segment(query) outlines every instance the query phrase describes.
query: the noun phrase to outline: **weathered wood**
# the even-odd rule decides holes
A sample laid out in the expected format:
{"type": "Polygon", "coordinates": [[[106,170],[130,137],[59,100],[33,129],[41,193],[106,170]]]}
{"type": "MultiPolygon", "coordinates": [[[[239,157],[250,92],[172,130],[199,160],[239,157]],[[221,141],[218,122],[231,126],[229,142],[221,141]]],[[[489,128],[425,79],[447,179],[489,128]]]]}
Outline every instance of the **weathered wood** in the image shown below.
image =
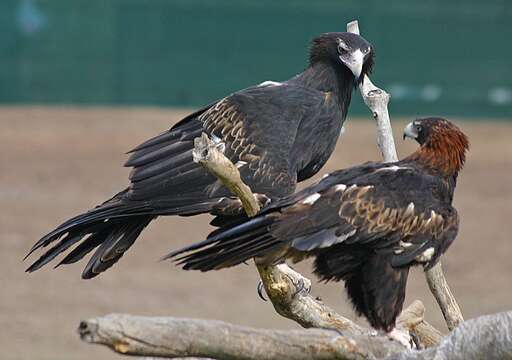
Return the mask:
{"type": "Polygon", "coordinates": [[[490,315],[482,316],[463,322],[448,335],[444,337],[438,346],[420,351],[410,352],[404,352],[390,356],[387,360],[424,360],[439,359],[461,360],[484,359],[512,359],[512,311],[509,311],[490,315]]]}
{"type": "Polygon", "coordinates": [[[321,328],[336,329],[339,331],[346,331],[351,334],[369,334],[370,331],[361,327],[352,321],[340,315],[321,301],[310,295],[308,290],[311,286],[311,281],[285,264],[280,264],[275,266],[266,266],[258,265],[258,270],[267,294],[275,309],[280,315],[296,322],[306,328],[321,328]]]}
{"type": "Polygon", "coordinates": [[[258,213],[260,209],[259,203],[249,187],[241,179],[240,174],[237,168],[227,157],[223,155],[223,150],[224,144],[220,142],[215,142],[208,138],[207,134],[202,133],[201,137],[194,139],[193,159],[202,166],[210,173],[219,179],[222,183],[226,187],[241,200],[244,209],[248,215],[252,217],[258,213]]]}
{"type": "MultiPolygon", "coordinates": [[[[311,286],[311,281],[292,269],[284,263],[272,266],[261,265],[256,263],[264,288],[276,311],[281,315],[296,322],[306,328],[321,328],[334,329],[356,335],[370,334],[374,331],[361,327],[350,320],[338,314],[322,302],[310,295],[309,290],[311,286]]],[[[241,199],[245,209],[256,214],[259,210],[257,202],[252,203],[250,197],[254,197],[249,187],[243,183],[237,168],[223,155],[221,144],[215,143],[203,134],[200,141],[196,142],[194,153],[195,160],[217,177],[236,195],[241,199]]],[[[438,331],[423,321],[424,308],[421,302],[413,303],[414,308],[407,309],[400,319],[403,328],[414,331],[424,346],[430,346],[440,339],[438,331]]]]}
{"type": "MultiPolygon", "coordinates": [[[[359,89],[365,103],[371,111],[377,126],[377,142],[385,162],[390,162],[397,161],[398,159],[393,137],[392,129],[389,116],[388,106],[390,95],[373,84],[366,75],[364,81],[360,84],[359,89]]],[[[439,305],[447,323],[448,328],[451,330],[463,320],[462,312],[446,280],[442,270],[441,262],[440,261],[434,267],[424,273],[432,293],[439,305]]],[[[347,31],[353,33],[360,34],[358,22],[359,21],[355,20],[347,24],[347,31]]]]}
{"type": "Polygon", "coordinates": [[[383,336],[360,335],[349,335],[330,330],[315,329],[297,330],[265,330],[238,326],[220,321],[165,317],[146,317],[118,314],[113,314],[80,322],[79,331],[82,340],[92,344],[104,345],[121,354],[168,358],[183,357],[192,357],[223,359],[265,360],[284,359],[376,359],[399,360],[468,359],[512,359],[512,311],[469,319],[443,339],[439,346],[420,351],[409,351],[383,336]]]}
{"type": "Polygon", "coordinates": [[[418,300],[416,300],[406,308],[405,308],[397,319],[397,329],[406,329],[415,334],[419,340],[422,347],[425,348],[431,347],[439,344],[443,337],[442,333],[424,320],[425,308],[422,302],[418,300]]]}
{"type": "Polygon", "coordinates": [[[427,282],[432,293],[435,294],[435,297],[440,307],[447,324],[447,326],[450,331],[457,327],[460,323],[464,321],[460,308],[444,276],[441,263],[439,263],[427,272],[426,275],[427,282]]]}
{"type": "MultiPolygon", "coordinates": [[[[265,266],[256,263],[265,290],[276,311],[281,315],[294,321],[306,328],[325,328],[341,330],[349,330],[353,333],[358,334],[369,333],[353,322],[343,317],[327,306],[303,290],[311,288],[311,281],[293,270],[286,263],[273,266],[265,266]]],[[[201,137],[195,141],[194,160],[215,176],[240,199],[247,214],[252,217],[259,212],[259,205],[250,189],[241,179],[238,169],[222,152],[222,144],[213,142],[204,132],[201,137]]]]}
{"type": "Polygon", "coordinates": [[[356,359],[381,358],[404,351],[403,347],[383,336],[357,335],[345,336],[337,331],[316,329],[298,330],[266,330],[239,326],[220,321],[166,317],[145,317],[122,314],[111,314],[106,316],[82,321],[79,327],[80,338],[89,343],[106,345],[116,352],[127,355],[133,355],[170,358],[177,357],[196,357],[220,359],[269,360],[280,359],[356,359]]]}
{"type": "MultiPolygon", "coordinates": [[[[388,110],[388,104],[391,96],[383,90],[375,86],[366,74],[359,86],[359,89],[364,102],[370,110],[377,126],[377,143],[380,151],[385,162],[390,162],[397,161],[398,159],[388,110]]],[[[355,20],[347,24],[347,31],[356,34],[360,34],[358,22],[359,21],[355,20]]]]}

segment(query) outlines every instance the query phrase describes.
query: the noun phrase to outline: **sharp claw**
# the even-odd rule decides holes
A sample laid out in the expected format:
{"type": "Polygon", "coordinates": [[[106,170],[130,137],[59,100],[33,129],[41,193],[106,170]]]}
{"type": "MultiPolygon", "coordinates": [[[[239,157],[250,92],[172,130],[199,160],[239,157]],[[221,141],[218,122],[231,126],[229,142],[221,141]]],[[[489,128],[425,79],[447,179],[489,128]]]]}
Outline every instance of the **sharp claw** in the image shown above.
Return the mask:
{"type": "Polygon", "coordinates": [[[414,349],[423,349],[420,338],[419,337],[415,331],[410,331],[411,341],[411,347],[414,349]]]}
{"type": "Polygon", "coordinates": [[[296,283],[294,281],[293,284],[295,286],[296,290],[293,294],[292,296],[294,297],[300,293],[304,292],[307,294],[309,294],[311,290],[311,286],[307,287],[306,286],[304,281],[301,277],[296,283]]]}
{"type": "Polygon", "coordinates": [[[293,293],[292,297],[294,297],[303,291],[304,287],[305,287],[303,279],[299,279],[297,283],[293,283],[296,289],[297,290],[293,293]]]}
{"type": "Polygon", "coordinates": [[[257,291],[259,296],[262,300],[266,302],[267,300],[264,295],[265,290],[264,289],[263,282],[260,280],[258,283],[257,287],[257,291]]]}

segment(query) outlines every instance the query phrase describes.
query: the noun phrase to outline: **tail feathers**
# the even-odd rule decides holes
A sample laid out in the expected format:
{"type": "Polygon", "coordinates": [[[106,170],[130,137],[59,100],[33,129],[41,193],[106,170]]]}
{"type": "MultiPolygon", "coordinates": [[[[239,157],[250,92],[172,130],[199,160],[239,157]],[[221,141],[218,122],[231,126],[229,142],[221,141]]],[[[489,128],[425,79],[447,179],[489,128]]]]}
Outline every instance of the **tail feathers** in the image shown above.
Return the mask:
{"type": "Polygon", "coordinates": [[[73,217],[40,239],[30,250],[25,259],[35,251],[53,244],[53,246],[28,268],[26,272],[33,272],[50,262],[63,252],[78,244],[57,266],[77,262],[94,249],[98,248],[87,265],[82,275],[83,278],[91,278],[110,267],[121,258],[124,253],[134,242],[143,230],[157,215],[179,215],[186,216],[210,212],[220,199],[206,199],[204,192],[195,192],[187,194],[181,194],[174,197],[165,197],[155,200],[149,205],[145,202],[126,201],[123,197],[125,190],[104,203],[86,213],[73,217]]]}
{"type": "Polygon", "coordinates": [[[318,255],[315,261],[315,272],[322,280],[344,280],[348,296],[358,314],[364,315],[375,329],[389,331],[393,329],[397,317],[402,310],[409,267],[394,268],[391,263],[393,252],[389,250],[368,251],[356,246],[339,246],[332,249],[323,251],[318,255]]]}
{"type": "Polygon", "coordinates": [[[352,246],[348,246],[344,244],[339,244],[319,250],[314,263],[314,272],[321,280],[326,282],[331,281],[337,281],[346,280],[361,269],[365,260],[368,256],[368,251],[362,247],[356,245],[352,246]]]}
{"type": "Polygon", "coordinates": [[[79,244],[63,259],[55,266],[55,268],[62,265],[67,264],[71,264],[79,261],[86,255],[95,248],[98,247],[109,233],[110,229],[107,228],[93,234],[85,239],[79,244]]]}
{"type": "Polygon", "coordinates": [[[88,231],[83,235],[90,233],[87,229],[91,227],[91,225],[98,225],[97,223],[116,215],[119,214],[119,204],[113,204],[111,205],[102,205],[86,213],[74,217],[65,222],[55,229],[43,237],[33,246],[25,257],[25,259],[29,256],[36,250],[42,247],[46,247],[51,243],[59,238],[66,233],[71,230],[77,235],[83,231],[88,231]]]}
{"type": "Polygon", "coordinates": [[[59,242],[51,248],[45,253],[25,271],[32,272],[37,270],[51,261],[58,255],[77,243],[80,243],[61,261],[55,267],[65,264],[70,264],[78,261],[90,252],[96,248],[98,248],[89,261],[82,274],[82,278],[89,279],[95,276],[109,268],[121,258],[126,250],[134,243],[136,239],[153,218],[152,216],[135,216],[120,218],[98,223],[86,224],[69,229],[66,233],[60,233],[53,240],[61,238],[59,242]]]}
{"type": "Polygon", "coordinates": [[[90,211],[70,219],[42,238],[33,246],[25,258],[38,249],[45,247],[53,243],[56,243],[25,271],[30,272],[36,271],[54,259],[60,254],[78,243],[78,244],[57,266],[76,262],[94,249],[98,248],[83,273],[82,278],[91,278],[113,265],[133,243],[140,233],[155,216],[151,213],[138,216],[137,212],[148,211],[143,205],[125,205],[115,197],[90,211]]]}
{"type": "Polygon", "coordinates": [[[48,263],[53,260],[56,256],[65,251],[79,241],[85,236],[80,231],[77,235],[73,236],[67,236],[60,240],[59,243],[54,246],[47,251],[36,261],[27,269],[27,272],[32,272],[37,270],[48,263]]]}
{"type": "Polygon", "coordinates": [[[183,266],[184,270],[197,270],[206,271],[234,266],[239,264],[249,259],[263,254],[282,244],[279,240],[275,239],[268,231],[269,226],[274,222],[275,217],[271,214],[260,216],[239,225],[223,230],[217,231],[211,236],[205,240],[170,253],[164,259],[173,258],[176,263],[183,266]]]}
{"type": "MultiPolygon", "coordinates": [[[[150,216],[139,216],[139,217],[124,219],[118,224],[114,225],[114,228],[109,232],[104,232],[105,235],[103,235],[94,241],[101,244],[91,258],[85,268],[82,274],[82,278],[89,279],[94,277],[114,265],[132,245],[143,230],[153,218],[150,216]]],[[[89,251],[93,249],[91,247],[89,251]]]]}
{"type": "Polygon", "coordinates": [[[388,332],[394,328],[396,319],[402,310],[406,292],[406,286],[409,269],[408,267],[394,268],[391,264],[391,258],[394,254],[376,254],[366,261],[363,267],[344,283],[350,299],[358,313],[365,315],[371,325],[376,329],[388,332]]]}

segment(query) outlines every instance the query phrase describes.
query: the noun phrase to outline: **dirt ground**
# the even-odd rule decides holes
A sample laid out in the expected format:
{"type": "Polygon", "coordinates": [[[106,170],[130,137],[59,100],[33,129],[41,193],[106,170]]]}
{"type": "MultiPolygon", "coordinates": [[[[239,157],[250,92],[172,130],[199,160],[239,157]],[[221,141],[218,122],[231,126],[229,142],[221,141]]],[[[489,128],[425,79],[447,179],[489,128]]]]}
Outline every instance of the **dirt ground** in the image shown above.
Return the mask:
{"type": "MultiPolygon", "coordinates": [[[[2,359],[115,359],[120,357],[106,348],[88,345],[79,340],[76,331],[79,320],[114,312],[124,312],[145,315],[166,315],[217,319],[258,327],[293,328],[297,325],[275,315],[270,304],[260,300],[256,293],[257,275],[253,265],[208,273],[186,272],[158,259],[171,249],[203,238],[209,231],[208,216],[189,218],[162,218],[152,224],[116,266],[92,281],[80,280],[80,274],[85,262],[53,270],[49,267],[30,275],[23,272],[29,264],[21,259],[36,240],[64,220],[97,204],[125,186],[129,170],[121,166],[126,158],[124,152],[151,136],[165,130],[186,112],[149,108],[17,108],[9,107],[0,109],[0,346],[2,359]]],[[[470,138],[472,146],[466,167],[460,176],[455,203],[462,218],[460,235],[443,261],[447,277],[466,317],[512,309],[512,243],[510,237],[512,230],[512,122],[457,121],[470,138]]],[[[374,141],[375,131],[371,121],[351,121],[346,124],[346,132],[333,157],[321,173],[380,157],[374,141]]],[[[421,269],[416,269],[409,281],[407,303],[419,298],[426,304],[428,321],[445,330],[442,317],[427,288],[421,269]]],[[[349,318],[356,318],[343,293],[341,284],[314,284],[312,291],[349,318]]],[[[415,147],[413,143],[399,140],[405,120],[393,122],[399,153],[403,157],[415,147]]],[[[311,264],[305,263],[297,267],[308,276],[311,264]]]]}

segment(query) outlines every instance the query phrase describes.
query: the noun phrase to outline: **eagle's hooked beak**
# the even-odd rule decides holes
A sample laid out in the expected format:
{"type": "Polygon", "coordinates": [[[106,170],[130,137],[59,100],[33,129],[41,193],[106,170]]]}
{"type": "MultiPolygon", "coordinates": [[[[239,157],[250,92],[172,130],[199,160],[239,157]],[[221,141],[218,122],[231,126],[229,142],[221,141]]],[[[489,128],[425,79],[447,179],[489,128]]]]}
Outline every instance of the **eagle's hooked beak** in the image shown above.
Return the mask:
{"type": "Polygon", "coordinates": [[[404,128],[403,137],[404,141],[406,137],[408,137],[412,139],[416,139],[418,136],[418,131],[417,133],[416,127],[413,122],[411,122],[404,128]]]}
{"type": "Polygon", "coordinates": [[[348,52],[344,54],[339,56],[340,60],[349,68],[357,80],[361,75],[362,70],[364,62],[365,55],[360,49],[356,49],[356,50],[352,52],[348,52]]]}

